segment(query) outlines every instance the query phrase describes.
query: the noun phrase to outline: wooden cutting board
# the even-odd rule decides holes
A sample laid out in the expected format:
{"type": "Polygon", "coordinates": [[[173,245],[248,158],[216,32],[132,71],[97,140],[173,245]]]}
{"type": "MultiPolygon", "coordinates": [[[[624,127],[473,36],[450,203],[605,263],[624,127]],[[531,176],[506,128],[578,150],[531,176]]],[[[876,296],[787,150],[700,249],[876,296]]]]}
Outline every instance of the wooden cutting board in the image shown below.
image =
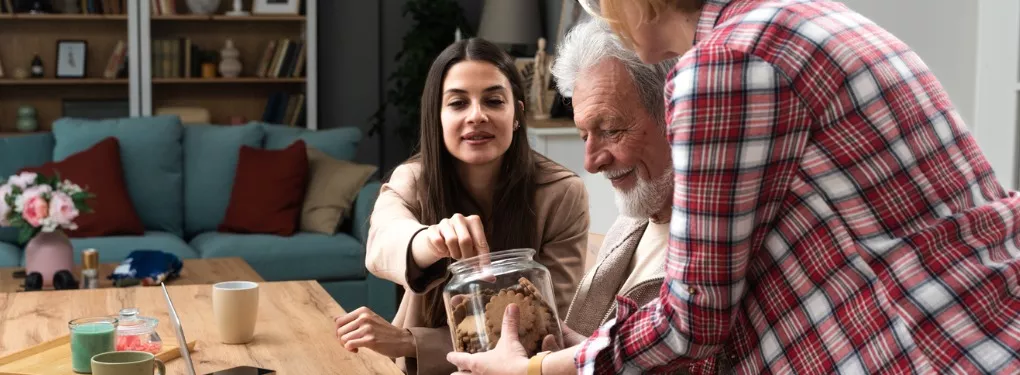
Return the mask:
{"type": "MultiPolygon", "coordinates": [[[[72,370],[70,340],[70,334],[59,338],[36,345],[0,358],[0,374],[8,375],[70,375],[77,374],[72,370]]],[[[181,356],[177,346],[170,344],[165,340],[161,352],[155,356],[165,363],[181,356]]],[[[193,351],[196,342],[192,341],[188,343],[189,351],[193,351]]]]}

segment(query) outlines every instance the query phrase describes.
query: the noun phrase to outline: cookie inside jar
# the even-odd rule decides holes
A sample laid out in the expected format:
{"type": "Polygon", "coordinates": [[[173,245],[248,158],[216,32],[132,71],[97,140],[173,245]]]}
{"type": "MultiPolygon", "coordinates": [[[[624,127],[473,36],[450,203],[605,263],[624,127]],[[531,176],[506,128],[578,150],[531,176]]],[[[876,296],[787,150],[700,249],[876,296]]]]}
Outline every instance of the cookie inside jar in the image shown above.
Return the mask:
{"type": "Polygon", "coordinates": [[[502,334],[504,314],[508,305],[512,303],[517,305],[519,313],[518,337],[530,357],[541,350],[541,343],[547,335],[553,335],[557,342],[563,343],[552,294],[548,271],[542,265],[530,260],[535,250],[526,249],[491,254],[491,263],[465,269],[454,265],[468,260],[462,260],[450,266],[454,275],[445,290],[449,323],[455,351],[473,353],[494,349],[502,334]],[[468,273],[469,277],[458,277],[468,273]]]}

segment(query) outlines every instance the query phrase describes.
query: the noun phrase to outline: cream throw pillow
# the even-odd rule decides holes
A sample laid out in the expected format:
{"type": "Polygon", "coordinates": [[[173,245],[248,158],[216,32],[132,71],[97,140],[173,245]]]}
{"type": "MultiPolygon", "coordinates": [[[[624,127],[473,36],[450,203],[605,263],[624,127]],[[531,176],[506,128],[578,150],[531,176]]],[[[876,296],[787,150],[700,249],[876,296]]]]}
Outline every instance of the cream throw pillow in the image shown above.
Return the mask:
{"type": "Polygon", "coordinates": [[[309,167],[309,180],[303,205],[300,224],[301,231],[334,235],[345,217],[349,217],[354,202],[360,190],[377,170],[376,166],[361,164],[335,159],[321,151],[308,146],[307,152],[309,167]]]}

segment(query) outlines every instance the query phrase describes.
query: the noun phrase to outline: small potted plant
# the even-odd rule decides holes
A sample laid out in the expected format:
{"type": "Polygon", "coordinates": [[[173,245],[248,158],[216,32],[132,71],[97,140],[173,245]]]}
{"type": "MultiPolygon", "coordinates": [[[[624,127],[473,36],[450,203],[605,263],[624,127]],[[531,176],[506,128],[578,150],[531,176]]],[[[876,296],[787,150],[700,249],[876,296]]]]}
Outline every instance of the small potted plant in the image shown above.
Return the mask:
{"type": "Polygon", "coordinates": [[[72,246],[64,231],[77,229],[75,221],[81,214],[92,211],[85,202],[94,196],[69,180],[60,180],[59,174],[52,177],[30,172],[24,172],[7,178],[0,186],[0,226],[9,226],[17,228],[19,232],[19,242],[25,245],[25,259],[26,273],[39,272],[43,278],[43,284],[47,286],[52,285],[53,274],[61,270],[71,270],[74,263],[72,246]]]}

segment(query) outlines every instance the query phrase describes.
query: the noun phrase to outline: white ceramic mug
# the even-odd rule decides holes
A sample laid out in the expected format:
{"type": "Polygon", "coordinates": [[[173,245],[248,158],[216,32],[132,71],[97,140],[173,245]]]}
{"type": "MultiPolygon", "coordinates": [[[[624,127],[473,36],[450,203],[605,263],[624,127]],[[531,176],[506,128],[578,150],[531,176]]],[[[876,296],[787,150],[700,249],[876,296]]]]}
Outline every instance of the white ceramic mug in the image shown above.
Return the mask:
{"type": "Polygon", "coordinates": [[[250,342],[254,336],[258,308],[259,292],[258,283],[246,281],[230,281],[213,284],[212,300],[214,316],[218,329],[221,342],[228,344],[244,344],[250,342]]]}

